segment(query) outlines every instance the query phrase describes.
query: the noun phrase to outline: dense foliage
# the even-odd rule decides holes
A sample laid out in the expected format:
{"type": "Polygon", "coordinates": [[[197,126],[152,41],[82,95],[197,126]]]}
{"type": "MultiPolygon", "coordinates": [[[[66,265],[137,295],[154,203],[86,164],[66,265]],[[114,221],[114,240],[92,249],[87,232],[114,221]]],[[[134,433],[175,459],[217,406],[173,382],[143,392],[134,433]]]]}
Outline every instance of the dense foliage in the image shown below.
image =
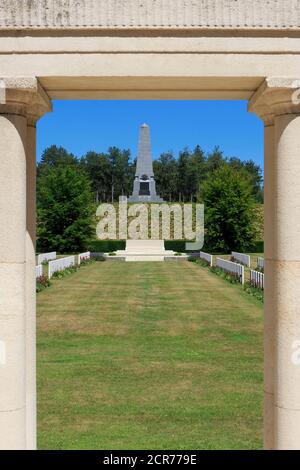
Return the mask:
{"type": "MultiPolygon", "coordinates": [[[[226,158],[220,149],[216,148],[210,153],[205,153],[198,145],[193,151],[185,149],[176,157],[170,152],[162,154],[154,163],[154,169],[158,193],[167,201],[180,202],[197,202],[199,187],[209,178],[215,170],[226,164],[237,172],[248,176],[252,194],[257,202],[262,202],[262,179],[261,168],[251,160],[245,162],[236,157],[226,158]]],[[[68,153],[65,149],[52,146],[45,150],[38,166],[38,175],[41,175],[51,167],[63,166],[68,165],[84,169],[89,176],[95,202],[117,202],[120,195],[125,195],[129,196],[132,192],[135,169],[135,162],[131,158],[129,150],[122,150],[111,146],[106,153],[98,153],[91,151],[81,158],[77,158],[73,155],[68,153]]]]}
{"type": "Polygon", "coordinates": [[[251,188],[248,177],[227,165],[223,165],[218,169],[214,171],[210,179],[206,180],[201,189],[201,196],[205,205],[205,221],[206,239],[211,250],[228,251],[232,250],[241,251],[249,249],[256,237],[256,231],[254,222],[255,212],[254,198],[251,192],[251,188]]]}
{"type": "MultiPolygon", "coordinates": [[[[89,248],[90,239],[94,236],[93,219],[95,211],[91,203],[108,202],[117,202],[121,195],[131,195],[135,170],[135,161],[131,160],[129,150],[122,150],[111,146],[106,153],[89,152],[79,159],[62,148],[52,146],[44,151],[37,169],[38,207],[38,247],[41,251],[54,249],[63,252],[71,252],[89,248]]],[[[206,222],[207,231],[205,247],[212,250],[243,249],[256,239],[253,225],[261,226],[257,213],[253,213],[253,203],[262,202],[262,177],[260,167],[250,160],[245,162],[237,158],[226,158],[218,147],[210,153],[205,153],[199,145],[194,150],[184,149],[176,158],[171,152],[163,154],[153,162],[158,194],[167,201],[178,202],[204,202],[206,207],[206,222]]]]}
{"type": "Polygon", "coordinates": [[[38,237],[38,251],[51,251],[53,250],[64,253],[81,251],[85,248],[94,233],[93,222],[94,208],[92,202],[92,195],[90,181],[84,170],[81,169],[72,164],[64,165],[51,165],[44,167],[38,178],[37,195],[37,201],[38,223],[37,229],[38,237]]]}

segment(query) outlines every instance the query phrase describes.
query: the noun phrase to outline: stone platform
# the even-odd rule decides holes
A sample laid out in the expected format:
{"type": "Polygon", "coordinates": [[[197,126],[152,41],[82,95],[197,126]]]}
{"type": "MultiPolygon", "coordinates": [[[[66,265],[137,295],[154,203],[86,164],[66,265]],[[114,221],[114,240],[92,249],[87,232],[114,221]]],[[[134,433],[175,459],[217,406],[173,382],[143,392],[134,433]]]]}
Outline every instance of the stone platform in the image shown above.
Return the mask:
{"type": "Polygon", "coordinates": [[[164,244],[164,240],[126,240],[126,250],[119,250],[116,252],[116,256],[121,258],[125,258],[125,261],[164,261],[166,257],[171,257],[175,255],[174,251],[169,250],[165,250],[164,244]]]}

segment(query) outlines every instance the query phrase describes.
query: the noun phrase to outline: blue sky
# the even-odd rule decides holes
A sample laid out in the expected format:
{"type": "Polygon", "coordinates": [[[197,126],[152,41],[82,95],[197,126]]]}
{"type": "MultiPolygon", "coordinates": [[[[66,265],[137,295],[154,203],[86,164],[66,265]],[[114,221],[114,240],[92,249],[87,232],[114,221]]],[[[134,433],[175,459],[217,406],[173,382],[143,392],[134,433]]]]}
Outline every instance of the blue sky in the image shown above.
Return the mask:
{"type": "Polygon", "coordinates": [[[37,144],[37,157],[39,161],[42,152],[45,148],[53,144],[64,147],[77,156],[83,156],[88,150],[106,151],[109,146],[116,146],[122,148],[129,148],[134,156],[136,155],[139,126],[145,122],[150,125],[152,138],[153,158],[157,158],[162,152],[172,150],[176,156],[178,151],[186,147],[193,148],[198,144],[206,151],[212,150],[218,144],[226,156],[237,156],[243,160],[252,159],[263,167],[263,125],[257,117],[247,112],[247,101],[53,101],[54,112],[43,117],[38,123],[37,144]]]}

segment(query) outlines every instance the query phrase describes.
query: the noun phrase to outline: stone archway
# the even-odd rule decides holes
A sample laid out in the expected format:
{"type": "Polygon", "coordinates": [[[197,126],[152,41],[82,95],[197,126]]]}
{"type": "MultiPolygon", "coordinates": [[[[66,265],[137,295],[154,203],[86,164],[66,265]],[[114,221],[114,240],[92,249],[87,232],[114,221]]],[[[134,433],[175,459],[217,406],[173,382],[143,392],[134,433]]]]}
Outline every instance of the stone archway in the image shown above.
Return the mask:
{"type": "Polygon", "coordinates": [[[250,111],[261,117],[265,124],[265,258],[266,262],[265,343],[265,449],[300,449],[300,368],[292,359],[300,337],[299,295],[300,267],[300,195],[299,191],[300,167],[300,105],[295,93],[300,87],[300,22],[300,0],[239,0],[176,0],[107,0],[55,1],[2,0],[0,7],[0,205],[1,211],[0,252],[0,338],[2,350],[0,400],[0,447],[6,449],[36,448],[35,333],[34,259],[35,245],[35,124],[38,118],[51,109],[51,99],[248,99],[250,111]]]}

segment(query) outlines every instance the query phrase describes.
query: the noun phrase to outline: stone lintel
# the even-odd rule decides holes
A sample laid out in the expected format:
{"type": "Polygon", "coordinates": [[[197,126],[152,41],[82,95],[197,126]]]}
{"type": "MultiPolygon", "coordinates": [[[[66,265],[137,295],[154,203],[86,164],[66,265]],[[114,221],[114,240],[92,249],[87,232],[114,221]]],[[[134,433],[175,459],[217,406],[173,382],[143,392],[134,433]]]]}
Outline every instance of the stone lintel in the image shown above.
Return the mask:
{"type": "Polygon", "coordinates": [[[138,0],[13,0],[0,0],[0,29],[122,29],[132,30],[137,29],[204,29],[239,30],[243,29],[266,30],[278,29],[299,31],[299,16],[300,0],[270,0],[263,2],[259,0],[138,0]]]}
{"type": "Polygon", "coordinates": [[[43,88],[36,77],[0,77],[0,114],[19,114],[27,116],[29,125],[34,125],[38,119],[48,112],[52,111],[52,106],[51,101],[45,90],[43,88]]]}
{"type": "Polygon", "coordinates": [[[288,77],[269,77],[271,78],[266,78],[258,89],[249,100],[248,111],[256,114],[263,120],[266,126],[274,125],[274,119],[276,116],[290,114],[300,114],[300,77],[296,78],[288,77]]]}

